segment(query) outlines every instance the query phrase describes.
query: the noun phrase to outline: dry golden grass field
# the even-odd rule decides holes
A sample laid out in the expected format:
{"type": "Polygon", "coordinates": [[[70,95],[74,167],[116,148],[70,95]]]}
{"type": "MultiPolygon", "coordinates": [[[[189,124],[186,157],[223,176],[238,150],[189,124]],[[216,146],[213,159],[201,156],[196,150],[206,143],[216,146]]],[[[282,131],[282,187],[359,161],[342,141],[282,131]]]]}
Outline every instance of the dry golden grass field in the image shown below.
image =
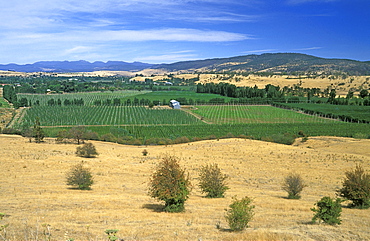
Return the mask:
{"type": "Polygon", "coordinates": [[[298,139],[295,145],[290,146],[246,139],[230,139],[205,141],[169,146],[128,146],[103,142],[92,142],[100,154],[97,158],[82,158],[75,155],[77,144],[55,144],[53,139],[48,139],[42,144],[29,143],[28,139],[18,136],[0,135],[0,184],[0,193],[1,197],[0,212],[8,215],[0,221],[0,225],[10,224],[6,229],[0,232],[0,239],[13,240],[77,240],[107,240],[105,229],[118,229],[118,237],[125,240],[370,240],[370,210],[351,209],[343,207],[341,225],[337,226],[310,223],[314,213],[309,209],[314,207],[314,203],[324,196],[335,197],[335,190],[340,187],[346,171],[355,167],[357,163],[361,163],[365,170],[370,171],[370,140],[329,137],[310,137],[307,142],[302,143],[298,139]],[[181,158],[180,164],[189,172],[193,186],[193,190],[185,205],[186,209],[185,213],[168,213],[160,212],[163,204],[147,196],[148,181],[156,165],[164,155],[170,154],[181,158]],[[226,198],[214,199],[204,198],[197,185],[198,167],[208,163],[217,163],[224,173],[229,175],[228,183],[230,188],[226,193],[226,198]],[[248,228],[241,232],[229,232],[227,223],[224,218],[225,210],[231,202],[234,195],[240,198],[246,195],[254,199],[255,215],[248,228]],[[65,183],[65,173],[74,165],[81,162],[91,169],[96,182],[88,192],[69,188],[65,183]],[[280,187],[285,176],[293,171],[300,173],[308,185],[302,192],[302,198],[298,200],[285,199],[287,195],[280,187]],[[141,154],[145,148],[149,154],[145,157],[141,154]],[[222,228],[216,229],[217,223],[222,228]]]}

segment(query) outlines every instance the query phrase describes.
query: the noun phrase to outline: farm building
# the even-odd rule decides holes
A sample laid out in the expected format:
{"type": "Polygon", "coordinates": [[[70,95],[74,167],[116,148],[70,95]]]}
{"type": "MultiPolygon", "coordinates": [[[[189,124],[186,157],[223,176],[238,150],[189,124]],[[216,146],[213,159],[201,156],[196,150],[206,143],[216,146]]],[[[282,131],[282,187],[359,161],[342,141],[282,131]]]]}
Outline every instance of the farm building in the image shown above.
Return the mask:
{"type": "Polygon", "coordinates": [[[175,100],[171,100],[169,106],[173,108],[174,109],[180,109],[181,108],[180,104],[181,103],[175,100]]]}

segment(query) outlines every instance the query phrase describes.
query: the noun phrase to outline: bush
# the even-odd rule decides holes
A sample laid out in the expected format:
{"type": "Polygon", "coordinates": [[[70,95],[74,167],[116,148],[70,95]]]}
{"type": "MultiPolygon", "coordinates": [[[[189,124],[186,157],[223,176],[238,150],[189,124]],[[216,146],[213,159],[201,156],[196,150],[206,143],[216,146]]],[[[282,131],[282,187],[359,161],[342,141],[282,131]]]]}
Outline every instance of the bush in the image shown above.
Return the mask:
{"type": "Polygon", "coordinates": [[[254,215],[254,211],[253,210],[255,206],[251,205],[250,205],[252,201],[249,197],[245,197],[240,200],[239,200],[234,197],[234,201],[230,206],[229,204],[230,209],[226,210],[227,212],[225,216],[227,222],[228,222],[229,226],[232,231],[241,231],[247,227],[248,227],[248,223],[250,222],[254,215]]]}
{"type": "Polygon", "coordinates": [[[292,145],[294,143],[296,136],[288,133],[284,133],[286,134],[275,134],[268,137],[262,137],[261,140],[264,141],[272,142],[282,144],[288,145],[292,145]]]}
{"type": "Polygon", "coordinates": [[[224,174],[222,174],[220,169],[217,164],[212,164],[210,165],[202,166],[200,170],[199,177],[200,180],[199,185],[202,191],[202,193],[207,193],[206,197],[213,198],[219,198],[224,197],[224,194],[227,189],[229,189],[226,185],[225,180],[226,180],[228,176],[224,174]]]}
{"type": "Polygon", "coordinates": [[[190,192],[190,186],[191,186],[188,175],[185,174],[185,170],[180,167],[178,158],[174,156],[165,156],[162,160],[158,165],[150,180],[149,187],[149,195],[152,197],[165,202],[164,211],[171,212],[180,212],[184,211],[184,204],[187,199],[190,192]]]}
{"type": "Polygon", "coordinates": [[[89,158],[94,157],[98,154],[95,147],[92,143],[87,143],[82,146],[83,147],[79,146],[77,147],[76,154],[77,155],[81,157],[84,157],[89,158]]]}
{"type": "Polygon", "coordinates": [[[328,197],[323,197],[321,200],[314,204],[317,206],[317,210],[316,208],[312,208],[311,210],[316,213],[312,219],[312,222],[316,222],[317,218],[324,222],[331,225],[339,224],[342,222],[339,218],[341,214],[342,209],[341,205],[342,199],[338,198],[334,201],[332,198],[328,197]]]}
{"type": "Polygon", "coordinates": [[[302,196],[299,195],[303,189],[303,188],[307,186],[305,185],[303,180],[299,174],[292,173],[287,176],[286,176],[282,186],[282,189],[287,192],[288,192],[288,198],[291,199],[298,199],[302,196]]]}
{"type": "Polygon", "coordinates": [[[343,187],[337,191],[339,196],[352,201],[352,203],[350,206],[358,208],[370,208],[370,175],[365,172],[361,165],[357,165],[355,169],[350,171],[346,172],[345,173],[346,178],[343,183],[343,187]]]}
{"type": "Polygon", "coordinates": [[[67,185],[70,185],[75,187],[81,190],[90,190],[91,188],[90,189],[91,186],[94,182],[90,169],[83,167],[83,163],[79,164],[78,164],[71,168],[71,169],[67,174],[66,176],[67,180],[67,185]]]}

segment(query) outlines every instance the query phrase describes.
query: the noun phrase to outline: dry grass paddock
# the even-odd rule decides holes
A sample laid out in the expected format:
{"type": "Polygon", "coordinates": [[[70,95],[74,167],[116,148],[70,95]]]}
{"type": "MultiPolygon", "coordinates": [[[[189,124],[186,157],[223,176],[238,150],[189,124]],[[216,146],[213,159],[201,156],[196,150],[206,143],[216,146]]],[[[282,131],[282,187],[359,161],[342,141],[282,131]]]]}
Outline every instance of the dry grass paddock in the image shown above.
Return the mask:
{"type": "MultiPolygon", "coordinates": [[[[366,170],[370,171],[370,140],[329,137],[310,137],[307,142],[301,143],[298,139],[295,145],[291,146],[252,140],[232,139],[204,141],[170,146],[128,146],[103,142],[93,142],[100,155],[95,158],[80,158],[75,155],[76,144],[55,144],[53,139],[47,139],[44,144],[29,143],[28,139],[17,136],[0,135],[0,184],[0,193],[1,197],[0,212],[7,214],[0,225],[9,224],[5,231],[7,240],[67,240],[71,237],[75,240],[107,240],[105,229],[119,229],[118,236],[125,240],[370,240],[370,210],[351,209],[344,207],[342,213],[342,224],[338,226],[310,223],[314,213],[309,209],[323,196],[335,197],[335,190],[340,187],[346,171],[355,167],[356,163],[361,163],[366,170]],[[189,172],[193,186],[193,190],[186,204],[186,211],[182,213],[161,213],[162,203],[147,196],[148,179],[162,156],[169,154],[181,158],[180,164],[189,172]],[[229,175],[228,183],[230,188],[226,193],[226,198],[214,199],[205,198],[197,186],[198,167],[208,163],[217,163],[224,173],[229,175]],[[231,202],[233,196],[242,197],[246,195],[254,199],[255,215],[248,228],[241,232],[229,232],[227,224],[224,218],[225,210],[231,202]],[[91,169],[96,182],[90,191],[82,191],[69,188],[65,183],[65,173],[74,165],[81,162],[91,169]],[[287,194],[281,189],[281,184],[285,176],[293,171],[300,173],[309,187],[304,189],[300,200],[292,200],[286,199],[287,194]],[[145,158],[141,153],[145,148],[149,153],[145,158]]],[[[6,236],[2,230],[1,235],[6,236]]]]}

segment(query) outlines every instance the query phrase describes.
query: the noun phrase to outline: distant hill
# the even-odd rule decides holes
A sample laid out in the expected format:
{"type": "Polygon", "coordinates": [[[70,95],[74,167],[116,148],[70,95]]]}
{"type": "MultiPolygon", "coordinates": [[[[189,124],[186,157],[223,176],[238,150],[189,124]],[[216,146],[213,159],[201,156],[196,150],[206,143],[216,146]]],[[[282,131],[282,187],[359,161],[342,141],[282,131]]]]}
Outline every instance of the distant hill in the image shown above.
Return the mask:
{"type": "Polygon", "coordinates": [[[44,61],[38,62],[31,64],[20,65],[16,64],[12,64],[0,65],[0,70],[8,70],[20,72],[88,72],[104,70],[111,71],[138,71],[149,68],[153,65],[144,63],[138,62],[129,63],[121,61],[111,61],[105,62],[97,61],[92,63],[87,61],[79,60],[81,61],[44,61]]]}
{"type": "Polygon", "coordinates": [[[178,62],[171,64],[163,64],[154,67],[165,69],[168,71],[180,71],[184,70],[201,71],[217,71],[215,72],[226,71],[263,72],[268,72],[281,73],[285,72],[289,74],[293,72],[315,73],[326,72],[326,73],[335,72],[345,73],[349,75],[370,75],[370,61],[364,62],[345,59],[331,59],[321,58],[309,55],[294,53],[268,53],[260,55],[250,55],[225,58],[219,58],[202,60],[178,62]]]}
{"type": "Polygon", "coordinates": [[[304,54],[294,53],[265,53],[267,54],[241,56],[226,58],[217,58],[201,60],[177,62],[170,64],[158,64],[156,65],[138,62],[129,63],[120,61],[97,62],[79,61],[43,61],[32,64],[19,65],[13,64],[0,65],[0,70],[9,70],[23,72],[89,72],[102,70],[111,71],[129,71],[134,72],[150,68],[155,69],[162,69],[171,72],[177,71],[188,72],[208,72],[212,71],[219,72],[229,71],[234,72],[261,72],[284,73],[290,74],[295,72],[312,73],[338,73],[350,75],[370,75],[370,61],[365,62],[346,59],[332,59],[322,58],[304,54]]]}

